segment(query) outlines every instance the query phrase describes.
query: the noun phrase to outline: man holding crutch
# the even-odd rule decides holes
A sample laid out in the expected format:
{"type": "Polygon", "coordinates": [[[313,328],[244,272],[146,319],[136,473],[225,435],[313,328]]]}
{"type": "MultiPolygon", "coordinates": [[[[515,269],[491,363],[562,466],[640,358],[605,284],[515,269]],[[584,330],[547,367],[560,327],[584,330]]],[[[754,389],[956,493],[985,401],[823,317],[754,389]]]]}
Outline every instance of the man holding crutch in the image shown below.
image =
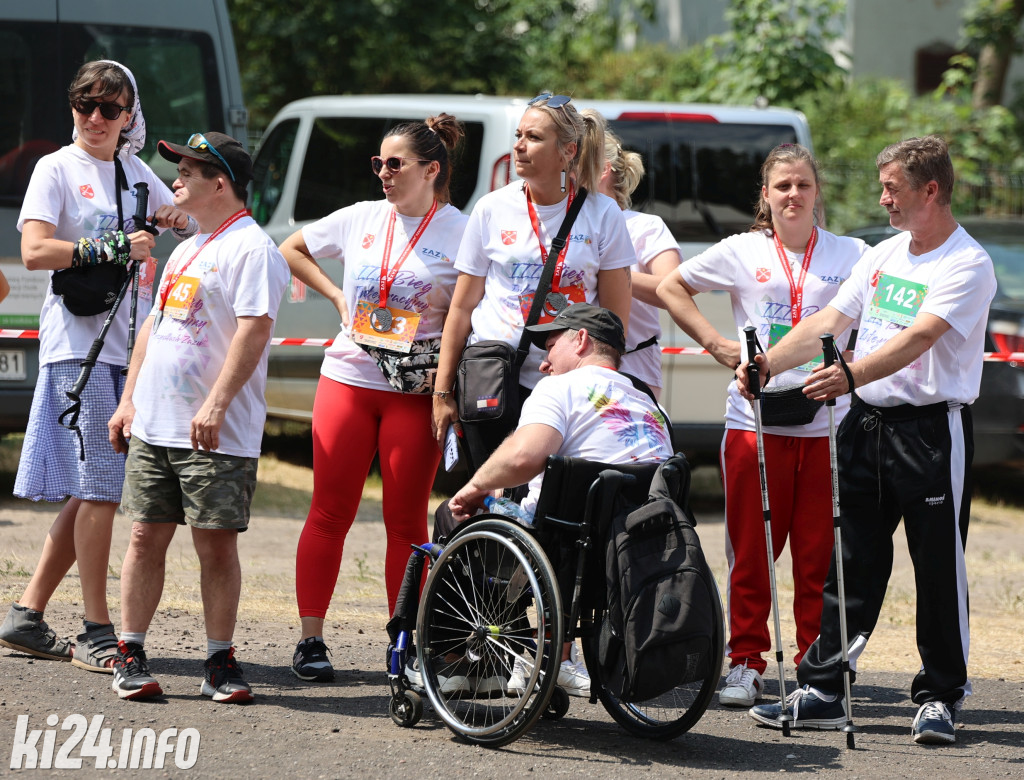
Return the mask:
{"type": "MultiPolygon", "coordinates": [[[[917,581],[917,642],[923,666],[912,683],[912,700],[920,706],[911,726],[915,743],[945,744],[955,742],[954,715],[972,689],[966,673],[969,643],[965,547],[970,512],[973,433],[969,405],[978,396],[988,307],[997,287],[990,257],[953,218],[950,205],[954,176],[947,144],[937,136],[910,139],[887,147],[876,159],[882,191],[880,203],[889,213],[891,226],[904,231],[867,252],[828,307],[804,320],[764,356],[758,356],[761,377],[803,363],[821,349],[821,334],[841,332],[856,321],[860,327],[853,361],[818,368],[808,380],[805,394],[822,401],[853,391],[853,403],[837,434],[843,582],[838,579],[834,562],[826,583],[820,634],[798,667],[799,688],[787,701],[795,728],[839,729],[850,721],[843,701],[844,679],[840,634],[839,587],[845,585],[850,677],[879,616],[893,560],[892,534],[903,518],[917,581]]],[[[767,725],[780,728],[781,703],[751,708],[750,716],[767,725]]],[[[736,371],[742,393],[751,398],[745,366],[736,371]]]]}

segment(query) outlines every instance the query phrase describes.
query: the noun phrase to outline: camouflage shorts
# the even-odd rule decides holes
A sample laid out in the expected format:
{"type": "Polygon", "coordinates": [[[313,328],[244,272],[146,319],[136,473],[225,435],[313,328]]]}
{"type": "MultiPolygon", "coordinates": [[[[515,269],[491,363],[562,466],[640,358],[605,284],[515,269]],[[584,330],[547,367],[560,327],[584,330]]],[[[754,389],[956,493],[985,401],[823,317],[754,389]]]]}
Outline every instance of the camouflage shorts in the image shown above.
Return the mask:
{"type": "Polygon", "coordinates": [[[190,449],[150,445],[136,436],[132,438],[125,468],[126,474],[121,505],[126,516],[133,522],[174,522],[202,529],[235,529],[243,532],[248,525],[252,497],[255,489],[258,459],[190,449]]]}

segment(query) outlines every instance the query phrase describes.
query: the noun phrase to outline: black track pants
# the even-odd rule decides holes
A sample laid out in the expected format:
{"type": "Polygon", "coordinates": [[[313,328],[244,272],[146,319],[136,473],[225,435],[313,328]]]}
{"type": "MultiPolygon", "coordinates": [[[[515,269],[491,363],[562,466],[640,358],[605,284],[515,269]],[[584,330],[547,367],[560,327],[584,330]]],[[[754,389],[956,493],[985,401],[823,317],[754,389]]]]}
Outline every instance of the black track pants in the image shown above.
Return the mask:
{"type": "MultiPolygon", "coordinates": [[[[877,622],[893,565],[893,535],[902,517],[915,572],[917,595],[917,643],[923,667],[912,684],[913,702],[938,701],[953,703],[971,692],[966,670],[969,644],[967,579],[964,556],[970,511],[970,467],[973,456],[973,434],[970,407],[926,412],[907,406],[881,411],[856,401],[838,431],[839,492],[849,652],[852,668],[877,622]]],[[[834,559],[826,582],[820,634],[798,668],[798,681],[835,694],[843,691],[838,592],[834,559]]]]}

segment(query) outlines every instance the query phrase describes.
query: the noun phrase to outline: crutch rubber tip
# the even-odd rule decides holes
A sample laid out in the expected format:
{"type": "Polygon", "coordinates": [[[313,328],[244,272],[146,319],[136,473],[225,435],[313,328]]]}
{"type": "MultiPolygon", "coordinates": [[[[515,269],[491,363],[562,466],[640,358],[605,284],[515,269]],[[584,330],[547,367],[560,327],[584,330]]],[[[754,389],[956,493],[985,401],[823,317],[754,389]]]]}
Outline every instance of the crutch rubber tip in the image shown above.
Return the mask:
{"type": "Polygon", "coordinates": [[[783,711],[777,718],[777,720],[782,726],[783,737],[789,737],[791,733],[791,724],[794,720],[793,716],[786,711],[783,711]]]}

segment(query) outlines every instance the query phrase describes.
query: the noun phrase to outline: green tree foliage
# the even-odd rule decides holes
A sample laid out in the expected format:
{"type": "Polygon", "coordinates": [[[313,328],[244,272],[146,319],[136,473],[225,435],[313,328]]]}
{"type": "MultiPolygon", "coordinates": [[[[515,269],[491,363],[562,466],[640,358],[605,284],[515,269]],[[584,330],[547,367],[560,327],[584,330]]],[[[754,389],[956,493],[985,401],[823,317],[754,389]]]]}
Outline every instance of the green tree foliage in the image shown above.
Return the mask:
{"type": "MultiPolygon", "coordinates": [[[[310,95],[398,92],[520,94],[573,89],[566,81],[567,63],[593,62],[599,53],[613,49],[623,14],[610,12],[611,0],[594,0],[586,5],[570,0],[310,0],[299,3],[275,0],[231,0],[229,7],[242,69],[243,85],[256,126],[265,123],[285,102],[310,95]]],[[[620,0],[616,6],[649,16],[651,0],[620,0]]]]}

